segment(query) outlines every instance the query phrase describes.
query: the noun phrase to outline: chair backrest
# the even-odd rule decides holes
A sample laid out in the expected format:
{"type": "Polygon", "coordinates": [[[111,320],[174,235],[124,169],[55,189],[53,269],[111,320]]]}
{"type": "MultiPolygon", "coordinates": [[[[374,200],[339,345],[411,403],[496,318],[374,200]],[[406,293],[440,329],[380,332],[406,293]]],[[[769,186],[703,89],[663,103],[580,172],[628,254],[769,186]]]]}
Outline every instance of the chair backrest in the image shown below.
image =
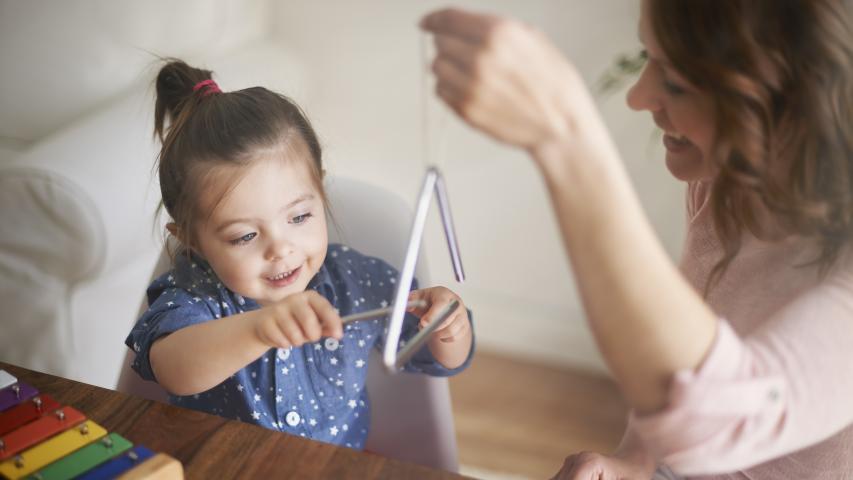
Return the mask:
{"type": "MultiPolygon", "coordinates": [[[[459,469],[454,424],[447,379],[405,373],[389,374],[382,367],[379,352],[373,352],[369,364],[367,387],[371,402],[372,419],[366,450],[391,458],[455,472],[459,469]]],[[[399,196],[379,187],[352,179],[334,177],[325,182],[334,222],[330,222],[329,234],[330,242],[342,242],[365,254],[381,258],[399,269],[404,257],[412,214],[411,210],[399,196]]],[[[130,367],[134,354],[128,349],[119,377],[117,390],[157,401],[167,402],[167,393],[158,384],[142,380],[130,367]]],[[[170,259],[164,250],[152,275],[152,279],[169,269],[170,259]]],[[[416,273],[421,285],[429,285],[428,273],[422,255],[416,273]]],[[[147,308],[147,302],[143,299],[139,315],[147,308]]]]}

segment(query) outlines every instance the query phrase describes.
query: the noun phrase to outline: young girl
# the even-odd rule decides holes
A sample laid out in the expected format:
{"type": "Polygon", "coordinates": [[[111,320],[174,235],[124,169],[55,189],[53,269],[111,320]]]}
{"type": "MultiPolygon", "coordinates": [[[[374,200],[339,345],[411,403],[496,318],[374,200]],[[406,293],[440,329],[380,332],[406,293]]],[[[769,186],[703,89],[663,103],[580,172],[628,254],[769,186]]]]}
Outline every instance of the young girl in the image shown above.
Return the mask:
{"type": "MultiPolygon", "coordinates": [[[[285,97],[260,87],[225,93],[218,88],[209,71],[192,68],[179,60],[164,65],[156,80],[155,132],[163,143],[158,165],[163,205],[173,221],[166,226],[182,247],[172,270],[155,280],[147,291],[150,308],[140,318],[125,341],[137,354],[133,367],[143,378],[161,383],[174,404],[353,448],[363,448],[371,418],[365,384],[369,350],[383,345],[385,329],[383,320],[359,321],[343,326],[340,316],[386,306],[393,298],[397,271],[382,260],[365,256],[345,246],[328,244],[321,150],[313,129],[298,107],[285,97]]],[[[469,316],[459,297],[443,287],[414,290],[409,298],[424,300],[427,307],[408,310],[401,340],[411,338],[424,325],[452,299],[461,305],[433,334],[427,344],[404,368],[408,371],[448,377],[467,367],[473,352],[473,336],[469,316]]]]}

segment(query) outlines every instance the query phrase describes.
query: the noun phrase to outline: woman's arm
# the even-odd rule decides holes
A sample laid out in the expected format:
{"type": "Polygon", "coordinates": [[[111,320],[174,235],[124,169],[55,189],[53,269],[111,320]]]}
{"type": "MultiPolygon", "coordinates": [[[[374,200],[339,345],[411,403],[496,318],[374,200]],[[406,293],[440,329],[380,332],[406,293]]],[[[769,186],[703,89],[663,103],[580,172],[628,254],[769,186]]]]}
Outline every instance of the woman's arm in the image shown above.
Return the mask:
{"type": "Polygon", "coordinates": [[[468,123],[499,140],[528,150],[542,172],[553,204],[593,334],[609,366],[630,404],[642,413],[663,408],[670,379],[676,371],[698,367],[715,338],[716,316],[681,276],[660,245],[641,208],[613,143],[579,75],[543,35],[518,22],[456,10],[443,10],[425,17],[421,26],[434,34],[438,53],[433,66],[439,96],[468,123]]]}

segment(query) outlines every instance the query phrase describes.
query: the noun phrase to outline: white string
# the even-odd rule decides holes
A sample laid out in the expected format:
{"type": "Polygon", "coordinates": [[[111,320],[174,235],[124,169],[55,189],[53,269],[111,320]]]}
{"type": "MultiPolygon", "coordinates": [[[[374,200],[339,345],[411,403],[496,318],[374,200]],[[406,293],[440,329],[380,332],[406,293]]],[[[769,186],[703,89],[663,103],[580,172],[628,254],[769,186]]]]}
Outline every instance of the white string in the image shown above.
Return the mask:
{"type": "Polygon", "coordinates": [[[431,70],[431,64],[435,55],[434,46],[428,33],[421,33],[421,42],[422,84],[421,100],[422,108],[422,159],[425,167],[434,166],[442,170],[447,158],[447,112],[440,104],[435,92],[435,80],[431,70]]]}

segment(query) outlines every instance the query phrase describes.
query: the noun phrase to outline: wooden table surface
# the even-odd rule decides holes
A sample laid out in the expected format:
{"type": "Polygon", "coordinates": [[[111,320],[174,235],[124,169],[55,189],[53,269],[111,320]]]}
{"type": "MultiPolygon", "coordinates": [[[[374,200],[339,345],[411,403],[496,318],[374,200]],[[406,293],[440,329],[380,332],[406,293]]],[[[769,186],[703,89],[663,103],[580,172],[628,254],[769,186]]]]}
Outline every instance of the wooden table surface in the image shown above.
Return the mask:
{"type": "Polygon", "coordinates": [[[0,362],[0,369],[6,370],[19,379],[52,396],[62,405],[72,406],[109,431],[118,433],[132,442],[169,455],[181,461],[187,478],[250,478],[399,479],[423,478],[428,479],[459,479],[464,477],[451,473],[393,460],[377,455],[315,441],[216,416],[153,401],[0,362]]]}

